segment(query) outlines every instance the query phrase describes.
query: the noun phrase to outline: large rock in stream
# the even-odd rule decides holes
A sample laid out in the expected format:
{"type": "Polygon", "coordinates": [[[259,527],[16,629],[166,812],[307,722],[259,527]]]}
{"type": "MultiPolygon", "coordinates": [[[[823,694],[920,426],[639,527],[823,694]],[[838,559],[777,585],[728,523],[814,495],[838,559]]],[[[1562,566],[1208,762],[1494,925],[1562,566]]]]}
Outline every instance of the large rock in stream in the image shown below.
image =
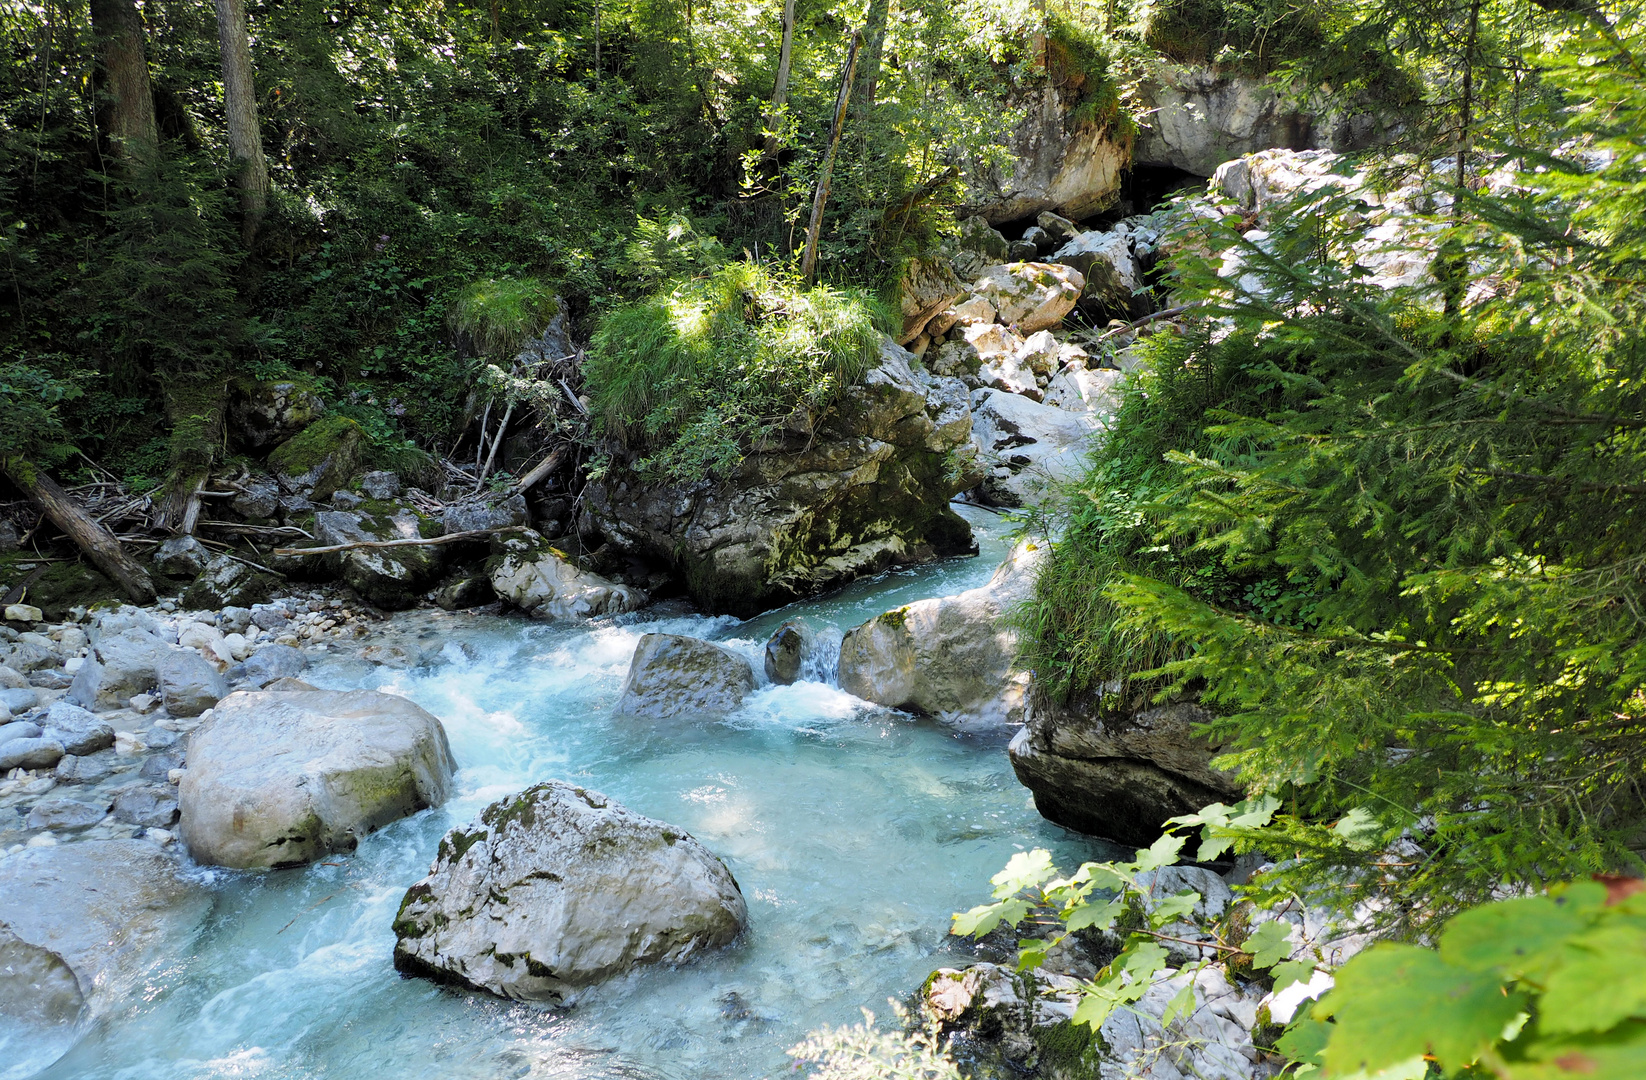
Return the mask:
{"type": "Polygon", "coordinates": [[[746,659],[718,645],[690,637],[655,633],[644,635],[638,643],[615,710],[618,714],[662,718],[680,715],[731,712],[755,688],[752,666],[746,659]]]}
{"type": "Polygon", "coordinates": [[[455,768],[440,720],[405,698],[371,691],[268,690],[232,693],[214,708],[208,720],[190,737],[188,764],[179,787],[182,837],[195,861],[238,868],[266,868],[300,864],[333,852],[352,851],[361,837],[398,819],[446,800],[455,768]]]}
{"type": "Polygon", "coordinates": [[[618,551],[670,566],[679,573],[693,597],[710,611],[749,615],[893,566],[974,551],[969,525],[947,505],[950,498],[978,482],[968,447],[972,421],[964,385],[958,379],[934,377],[911,368],[911,354],[887,340],[877,365],[832,408],[816,419],[797,413],[727,479],[681,484],[648,481],[619,466],[585,489],[585,527],[603,534],[618,551]]]}
{"type": "Polygon", "coordinates": [[[0,859],[0,1060],[8,1076],[27,1076],[48,1066],[76,1042],[88,1023],[107,1009],[124,1004],[152,963],[185,953],[187,940],[210,908],[210,895],[181,876],[179,862],[148,841],[102,840],[26,849],[0,859]]]}
{"type": "Polygon", "coordinates": [[[839,685],[847,692],[885,706],[906,709],[968,729],[998,728],[1021,720],[1028,675],[1017,668],[1018,634],[1010,621],[1011,609],[1032,592],[1037,565],[1046,548],[1027,540],[1015,547],[986,585],[954,596],[923,600],[889,611],[847,632],[840,648],[839,685]]]}
{"type": "Polygon", "coordinates": [[[1234,776],[1210,766],[1218,748],[1193,730],[1211,717],[1194,703],[1179,703],[1132,712],[1105,709],[1090,700],[1061,706],[1034,698],[1030,703],[1026,726],[1013,738],[1008,753],[1019,780],[1033,792],[1036,807],[1044,817],[1065,827],[1119,842],[1146,846],[1158,839],[1168,818],[1193,812],[1210,803],[1239,799],[1244,792],[1234,776]]]}
{"type": "Polygon", "coordinates": [[[616,583],[579,568],[534,530],[526,529],[519,534],[493,539],[494,556],[486,563],[492,589],[497,597],[534,616],[558,620],[575,620],[630,612],[644,605],[647,599],[645,591],[616,583]]]}
{"type": "MultiPolygon", "coordinates": [[[[430,545],[411,545],[393,548],[358,548],[321,557],[362,598],[384,610],[402,610],[413,606],[438,573],[443,559],[442,547],[430,545]]],[[[315,535],[320,544],[327,546],[353,543],[416,540],[439,535],[441,524],[404,504],[372,504],[358,511],[322,511],[315,514],[315,535]]]]}
{"type": "Polygon", "coordinates": [[[456,983],[511,998],[570,1003],[581,989],[641,964],[676,963],[733,941],[747,925],[747,910],[738,884],[720,859],[683,831],[632,812],[599,793],[551,780],[488,806],[471,826],[452,830],[442,841],[428,877],[409,888],[395,921],[395,967],[403,973],[456,983]]]}

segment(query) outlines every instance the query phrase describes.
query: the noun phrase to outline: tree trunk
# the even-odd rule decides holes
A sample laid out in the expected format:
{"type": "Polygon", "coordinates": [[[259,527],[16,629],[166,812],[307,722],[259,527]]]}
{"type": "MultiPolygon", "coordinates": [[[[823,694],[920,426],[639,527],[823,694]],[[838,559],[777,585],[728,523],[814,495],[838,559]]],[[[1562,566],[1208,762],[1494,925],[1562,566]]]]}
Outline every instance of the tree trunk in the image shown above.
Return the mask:
{"type": "MultiPolygon", "coordinates": [[[[786,104],[790,71],[795,20],[795,0],[784,0],[782,13],[780,55],[771,101],[771,106],[767,114],[766,122],[768,130],[775,126],[781,108],[786,104]]],[[[763,154],[765,161],[774,158],[777,153],[777,138],[773,135],[766,137],[763,154]]]]}
{"type": "Polygon", "coordinates": [[[869,0],[864,31],[865,49],[857,94],[857,112],[860,119],[867,120],[873,111],[889,12],[889,0],[869,0]]]}
{"type": "Polygon", "coordinates": [[[243,0],[214,0],[219,36],[230,152],[238,167],[236,177],[242,214],[242,240],[250,247],[265,212],[270,182],[266,160],[262,149],[247,25],[243,0]]]}
{"type": "Polygon", "coordinates": [[[102,117],[103,126],[121,160],[128,166],[153,162],[158,153],[159,143],[150,77],[147,67],[143,22],[133,0],[90,0],[90,16],[99,44],[103,89],[109,98],[102,117]]]}
{"type": "Polygon", "coordinates": [[[138,604],[154,603],[157,594],[148,574],[124,549],[112,533],[77,504],[42,470],[19,456],[0,460],[0,470],[36,504],[56,526],[69,536],[90,561],[113,580],[131,601],[138,604]]]}
{"type": "Polygon", "coordinates": [[[824,208],[828,197],[837,147],[840,140],[862,40],[860,31],[853,33],[838,93],[828,145],[815,194],[801,266],[802,277],[809,286],[815,274],[819,237],[824,208]]]}
{"type": "Polygon", "coordinates": [[[156,528],[178,535],[192,535],[199,517],[200,497],[211,468],[218,460],[223,438],[223,418],[226,381],[220,376],[202,380],[178,381],[165,388],[166,411],[172,426],[169,473],[154,521],[156,528]]]}

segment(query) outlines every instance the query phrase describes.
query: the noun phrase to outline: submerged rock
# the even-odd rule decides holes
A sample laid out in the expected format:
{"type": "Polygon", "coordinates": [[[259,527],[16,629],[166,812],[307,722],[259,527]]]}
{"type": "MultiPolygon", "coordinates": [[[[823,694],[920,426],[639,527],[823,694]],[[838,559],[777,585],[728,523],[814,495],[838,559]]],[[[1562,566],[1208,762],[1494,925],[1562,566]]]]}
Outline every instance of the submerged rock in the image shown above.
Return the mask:
{"type": "Polygon", "coordinates": [[[76,1042],[89,1020],[123,1003],[152,963],[179,956],[211,905],[209,894],[181,877],[178,862],[153,843],[130,840],[100,840],[28,849],[0,859],[0,1024],[11,1036],[6,1064],[26,1076],[46,1067],[76,1042]]]}
{"type": "Polygon", "coordinates": [[[618,614],[638,609],[648,599],[642,590],[619,584],[578,568],[532,529],[494,541],[495,556],[488,564],[492,589],[498,598],[538,617],[567,620],[618,614]]]}
{"type": "Polygon", "coordinates": [[[1021,721],[1028,675],[1017,668],[1018,635],[1010,620],[1011,609],[1032,592],[1037,567],[1045,548],[1032,542],[1019,543],[985,586],[953,596],[919,601],[885,613],[847,632],[841,644],[839,674],[840,688],[866,700],[939,718],[961,727],[986,729],[1021,721]]]}
{"type": "Polygon", "coordinates": [[[585,489],[585,530],[603,534],[617,551],[673,568],[699,605],[716,612],[750,615],[888,567],[974,551],[969,526],[947,504],[952,496],[975,485],[978,478],[967,451],[971,417],[963,383],[911,369],[912,354],[886,340],[877,365],[832,408],[815,418],[797,412],[724,480],[677,483],[648,480],[619,466],[585,489]]]}
{"type": "Polygon", "coordinates": [[[723,862],[685,832],[632,812],[596,792],[553,780],[488,806],[473,824],[447,833],[428,876],[408,889],[395,921],[395,967],[404,973],[463,985],[511,998],[571,1003],[581,989],[641,964],[676,963],[733,941],[748,923],[741,890],[723,862]]]}
{"type": "Polygon", "coordinates": [[[1211,717],[1195,704],[1181,703],[1129,713],[1104,711],[1092,702],[1062,707],[1036,700],[1029,709],[1027,726],[1013,739],[1008,752],[1018,779],[1033,792],[1036,808],[1050,820],[1071,829],[1125,843],[1149,845],[1161,835],[1166,818],[1194,812],[1209,803],[1239,799],[1243,791],[1233,775],[1210,767],[1217,748],[1192,730],[1211,717]]]}
{"type": "Polygon", "coordinates": [[[696,638],[663,634],[645,634],[637,646],[615,710],[619,714],[660,718],[684,714],[727,713],[737,708],[754,687],[753,669],[746,659],[719,646],[696,638]]]}
{"type": "Polygon", "coordinates": [[[190,740],[187,769],[179,788],[182,838],[198,862],[242,868],[285,866],[306,862],[331,852],[352,851],[361,837],[395,820],[445,801],[455,771],[445,732],[438,719],[403,697],[369,691],[242,691],[224,698],[190,740]]]}

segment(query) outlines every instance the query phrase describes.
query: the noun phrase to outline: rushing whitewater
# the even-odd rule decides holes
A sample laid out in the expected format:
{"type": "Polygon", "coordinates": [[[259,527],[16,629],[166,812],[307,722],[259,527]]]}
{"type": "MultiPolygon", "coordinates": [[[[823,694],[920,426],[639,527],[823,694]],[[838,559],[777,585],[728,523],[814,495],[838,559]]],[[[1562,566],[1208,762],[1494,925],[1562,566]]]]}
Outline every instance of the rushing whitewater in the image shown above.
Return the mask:
{"type": "MultiPolygon", "coordinates": [[[[443,719],[459,768],[453,800],[367,837],[356,852],[301,869],[260,873],[201,871],[215,894],[215,906],[190,955],[175,957],[43,1076],[53,1080],[231,1078],[761,1077],[784,1068],[784,1049],[816,1026],[854,1021],[861,1005],[884,1013],[887,997],[905,998],[933,968],[965,960],[945,934],[948,915],[986,897],[988,879],[1017,849],[1048,846],[1065,866],[1100,853],[1095,843],[1042,821],[1012,774],[1001,737],[958,736],[939,725],[868,705],[833,686],[831,656],[844,629],[910,600],[962,591],[985,582],[1005,551],[1002,522],[981,511],[966,511],[982,543],[982,556],[896,572],[821,601],[799,604],[748,621],[643,612],[612,622],[570,626],[422,611],[398,616],[373,644],[398,644],[413,666],[377,667],[333,649],[304,677],[322,688],[372,688],[405,695],[443,719]],[[729,949],[678,969],[641,969],[595,990],[571,1010],[553,1011],[401,978],[392,970],[392,920],[405,888],[425,874],[441,836],[495,799],[553,777],[598,789],[639,813],[684,827],[728,863],[747,899],[752,929],[729,949]],[[822,656],[791,687],[761,685],[738,712],[719,722],[642,721],[611,715],[635,642],[651,631],[703,636],[757,659],[762,641],[786,618],[799,616],[818,628],[822,656]]],[[[0,1077],[27,1076],[34,1067],[15,1060],[0,1063],[0,1077]]]]}

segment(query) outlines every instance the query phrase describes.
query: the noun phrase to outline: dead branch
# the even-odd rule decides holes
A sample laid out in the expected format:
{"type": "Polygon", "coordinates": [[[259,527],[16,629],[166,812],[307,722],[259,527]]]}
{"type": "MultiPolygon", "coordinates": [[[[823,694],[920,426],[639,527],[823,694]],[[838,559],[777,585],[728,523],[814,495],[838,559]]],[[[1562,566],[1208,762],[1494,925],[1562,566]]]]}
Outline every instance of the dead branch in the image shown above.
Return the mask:
{"type": "Polygon", "coordinates": [[[358,541],[321,547],[299,548],[275,548],[274,554],[284,556],[302,556],[333,553],[359,549],[380,549],[405,547],[442,545],[472,539],[477,539],[494,535],[526,531],[527,526],[509,526],[493,529],[470,530],[431,538],[413,538],[384,541],[358,541]]]}

